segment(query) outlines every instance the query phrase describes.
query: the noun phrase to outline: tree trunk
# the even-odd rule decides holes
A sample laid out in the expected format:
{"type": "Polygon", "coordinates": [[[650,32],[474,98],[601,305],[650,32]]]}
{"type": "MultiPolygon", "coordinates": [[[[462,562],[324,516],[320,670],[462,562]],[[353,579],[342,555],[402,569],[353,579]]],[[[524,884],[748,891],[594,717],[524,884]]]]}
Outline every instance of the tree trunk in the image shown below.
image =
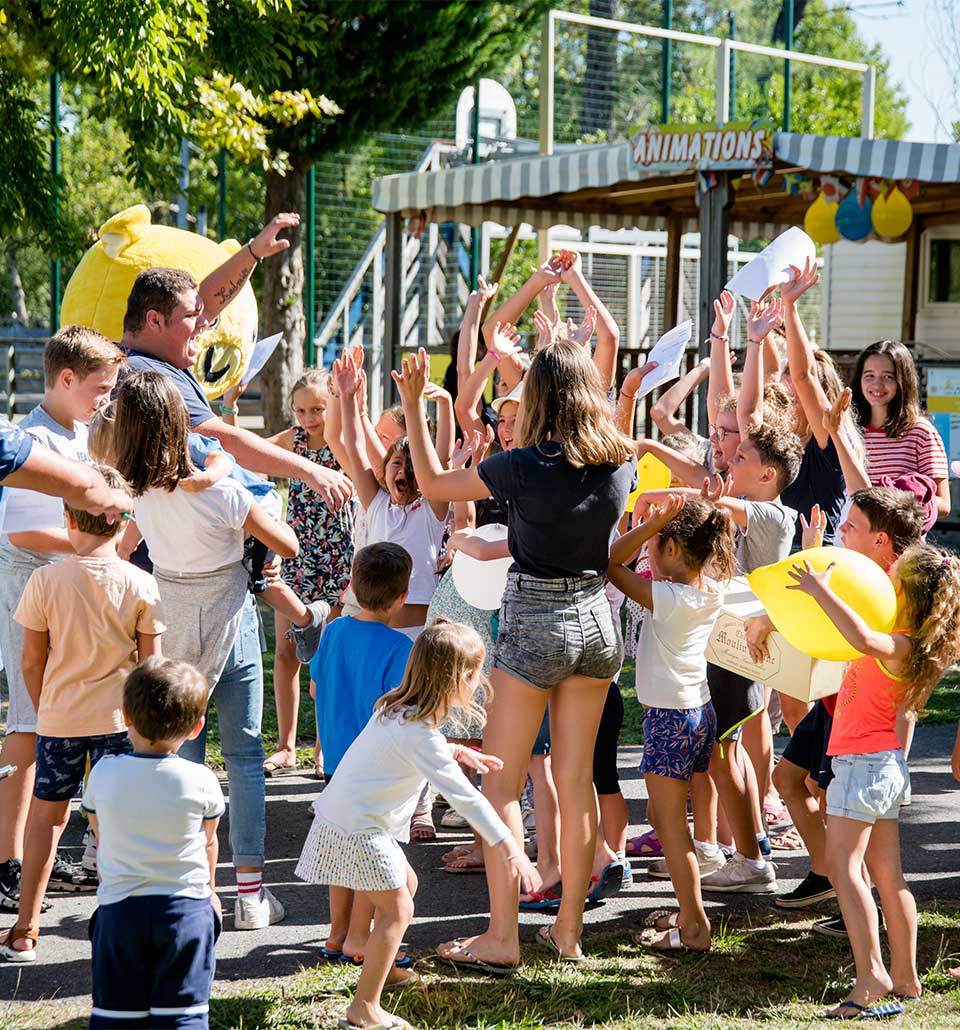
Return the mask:
{"type": "MultiPolygon", "coordinates": [[[[617,37],[607,29],[589,27],[587,33],[585,73],[583,77],[584,93],[581,103],[580,136],[586,136],[603,132],[609,135],[611,131],[617,72],[617,37]]],[[[590,16],[611,19],[619,19],[619,0],[590,0],[589,10],[590,16]]]]}
{"type": "MultiPolygon", "coordinates": [[[[273,434],[292,425],[290,394],[293,384],[302,372],[305,331],[303,300],[304,275],[301,249],[302,227],[294,227],[283,234],[290,240],[290,247],[264,262],[263,301],[261,311],[262,336],[281,332],[284,336],[260,375],[263,414],[267,435],[273,434]]],[[[293,169],[284,176],[274,172],[267,172],[264,225],[280,212],[303,211],[304,175],[303,170],[293,169]]]]}
{"type": "Polygon", "coordinates": [[[9,276],[14,318],[24,326],[28,324],[30,315],[27,306],[25,293],[19,271],[15,250],[9,244],[5,251],[5,259],[9,276]]]}

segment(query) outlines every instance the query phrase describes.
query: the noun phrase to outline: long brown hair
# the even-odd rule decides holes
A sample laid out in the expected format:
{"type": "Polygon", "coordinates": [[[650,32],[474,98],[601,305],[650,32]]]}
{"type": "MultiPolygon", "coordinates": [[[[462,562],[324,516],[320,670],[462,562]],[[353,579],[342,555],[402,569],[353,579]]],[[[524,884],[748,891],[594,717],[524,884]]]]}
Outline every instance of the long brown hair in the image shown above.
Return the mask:
{"type": "Polygon", "coordinates": [[[862,350],[859,355],[851,383],[853,405],[861,426],[870,426],[871,406],[863,392],[862,377],[866,361],[870,356],[883,355],[891,361],[897,386],[897,392],[889,404],[884,429],[886,436],[893,438],[901,438],[921,417],[918,382],[914,361],[907,347],[899,341],[886,339],[875,342],[862,350]]]}
{"type": "Polygon", "coordinates": [[[116,397],[112,441],[114,464],[130,485],[134,496],[139,497],[149,489],[156,488],[173,491],[180,481],[196,471],[189,457],[188,439],[190,431],[189,417],[182,397],[168,376],[154,371],[136,371],[126,376],[120,384],[116,397]]]}
{"type": "Polygon", "coordinates": [[[533,446],[550,439],[562,444],[565,460],[575,468],[600,465],[621,465],[635,454],[635,442],[617,429],[612,408],[603,389],[596,367],[585,347],[568,340],[559,340],[536,353],[524,380],[520,421],[517,433],[517,446],[533,446]]]}
{"type": "Polygon", "coordinates": [[[478,633],[470,627],[438,618],[434,624],[425,628],[413,644],[401,685],[377,700],[377,709],[381,716],[396,714],[408,720],[422,720],[436,727],[452,715],[459,723],[484,722],[484,697],[467,699],[461,705],[457,697],[465,682],[482,668],[486,649],[478,633]]]}
{"type": "Polygon", "coordinates": [[[904,704],[905,711],[921,715],[926,702],[939,682],[945,670],[955,663],[960,655],[960,558],[926,544],[917,544],[903,553],[895,568],[903,592],[907,629],[912,647],[901,677],[908,681],[904,704]]]}

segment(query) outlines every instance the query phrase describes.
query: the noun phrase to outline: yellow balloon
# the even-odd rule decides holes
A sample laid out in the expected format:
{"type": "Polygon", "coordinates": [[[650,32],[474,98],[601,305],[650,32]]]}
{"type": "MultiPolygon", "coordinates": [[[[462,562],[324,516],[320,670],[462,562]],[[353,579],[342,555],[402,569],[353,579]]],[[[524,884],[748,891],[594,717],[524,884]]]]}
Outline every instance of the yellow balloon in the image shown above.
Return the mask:
{"type": "Polygon", "coordinates": [[[894,187],[889,196],[880,195],[873,204],[872,215],[872,223],[878,235],[892,239],[902,236],[911,225],[913,218],[913,212],[910,202],[898,187],[894,187]]]}
{"type": "Polygon", "coordinates": [[[786,589],[795,582],[787,574],[793,566],[807,561],[814,571],[823,572],[834,562],[830,580],[830,589],[863,619],[872,630],[889,633],[893,629],[897,614],[896,594],[890,579],[879,565],[860,553],[844,547],[822,547],[808,549],[792,555],[777,563],[759,568],[747,576],[751,588],[766,610],[776,629],[797,649],[815,658],[837,661],[853,660],[861,655],[844,638],[817,602],[805,592],[786,589]]]}
{"type": "Polygon", "coordinates": [[[637,471],[638,484],[636,489],[629,495],[625,511],[632,514],[638,501],[640,494],[648,490],[665,489],[670,486],[672,476],[668,467],[658,458],[649,453],[644,455],[638,460],[637,471]]]}
{"type": "Polygon", "coordinates": [[[807,233],[817,244],[824,245],[836,242],[842,237],[836,227],[835,221],[838,205],[834,203],[827,203],[822,190],[817,198],[808,209],[804,217],[804,228],[807,233]]]}

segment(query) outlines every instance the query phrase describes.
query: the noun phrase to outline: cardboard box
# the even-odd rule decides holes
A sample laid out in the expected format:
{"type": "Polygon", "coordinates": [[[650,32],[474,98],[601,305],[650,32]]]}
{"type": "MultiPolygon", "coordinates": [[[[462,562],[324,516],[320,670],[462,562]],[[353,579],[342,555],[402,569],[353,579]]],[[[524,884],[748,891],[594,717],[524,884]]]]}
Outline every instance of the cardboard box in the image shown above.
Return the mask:
{"type": "Polygon", "coordinates": [[[744,577],[739,577],[731,582],[706,649],[706,657],[708,661],[803,701],[812,701],[838,693],[848,663],[826,661],[813,658],[797,650],[777,632],[771,633],[767,640],[768,657],[760,664],[751,659],[747,646],[744,627],[747,618],[763,613],[763,607],[749,589],[744,577]]]}

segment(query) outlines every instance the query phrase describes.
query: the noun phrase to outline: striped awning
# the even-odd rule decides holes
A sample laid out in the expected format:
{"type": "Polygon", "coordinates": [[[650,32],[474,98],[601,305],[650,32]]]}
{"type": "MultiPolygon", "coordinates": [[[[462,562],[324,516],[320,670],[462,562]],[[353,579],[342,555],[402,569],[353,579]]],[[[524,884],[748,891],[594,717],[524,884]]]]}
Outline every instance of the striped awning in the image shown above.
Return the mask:
{"type": "MultiPolygon", "coordinates": [[[[628,226],[644,229],[662,229],[663,213],[646,215],[637,211],[581,209],[570,195],[581,191],[664,177],[662,172],[635,164],[629,142],[609,145],[584,145],[555,155],[507,158],[428,172],[393,175],[374,180],[374,209],[413,217],[424,210],[434,222],[453,221],[474,225],[486,220],[508,225],[523,221],[538,229],[563,224],[582,229],[594,225],[612,229],[628,226]]],[[[930,183],[960,182],[960,145],[776,133],[774,143],[775,163],[814,171],[892,179],[915,179],[930,183]]],[[[766,234],[779,228],[774,222],[741,222],[734,213],[730,229],[744,235],[766,234]]],[[[696,218],[686,218],[683,231],[696,231],[696,218]]]]}

